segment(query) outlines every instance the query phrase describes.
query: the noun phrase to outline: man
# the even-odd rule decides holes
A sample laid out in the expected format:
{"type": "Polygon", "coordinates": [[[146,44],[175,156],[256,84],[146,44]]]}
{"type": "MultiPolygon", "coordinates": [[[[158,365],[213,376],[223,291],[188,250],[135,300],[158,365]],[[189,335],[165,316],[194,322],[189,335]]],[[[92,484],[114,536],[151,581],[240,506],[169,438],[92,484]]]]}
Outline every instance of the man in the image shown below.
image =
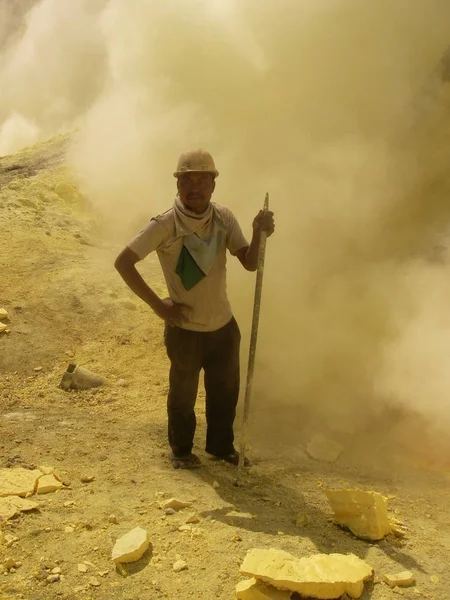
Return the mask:
{"type": "Polygon", "coordinates": [[[229,209],[211,202],[218,174],[212,156],[204,150],[195,150],[181,155],[175,174],[178,192],[173,208],[152,219],[145,229],[138,234],[119,255],[115,262],[116,269],[133,292],[149,305],[156,314],[165,321],[165,344],[171,364],[169,377],[168,412],[168,436],[172,453],[171,460],[175,468],[192,468],[200,465],[200,459],[192,452],[196,421],[194,409],[197,395],[200,370],[204,370],[207,428],[206,453],[237,465],[239,456],[234,447],[233,426],[240,384],[239,361],[240,332],[232,313],[226,292],[226,250],[237,257],[247,271],[256,271],[260,240],[263,230],[269,237],[274,231],[273,213],[260,211],[253,222],[253,235],[250,245],[246,240],[237,221],[229,209]],[[162,299],[146,284],[134,265],[153,251],[157,252],[169,292],[169,298],[162,299]]]}

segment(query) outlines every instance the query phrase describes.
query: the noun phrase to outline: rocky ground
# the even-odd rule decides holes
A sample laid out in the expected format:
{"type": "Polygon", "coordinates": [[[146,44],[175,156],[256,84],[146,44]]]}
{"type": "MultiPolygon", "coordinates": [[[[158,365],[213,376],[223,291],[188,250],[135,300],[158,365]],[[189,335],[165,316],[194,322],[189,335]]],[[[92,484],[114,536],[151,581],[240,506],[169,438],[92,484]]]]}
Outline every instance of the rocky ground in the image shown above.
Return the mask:
{"type": "MultiPolygon", "coordinates": [[[[367,584],[363,599],[385,600],[397,597],[448,600],[450,583],[449,470],[441,461],[429,462],[382,460],[365,461],[362,452],[345,451],[335,463],[322,463],[309,458],[302,446],[286,455],[281,446],[269,453],[254,445],[253,462],[240,487],[235,487],[235,467],[210,460],[201,450],[205,431],[203,404],[200,396],[197,443],[204,467],[192,472],[174,471],[167,459],[165,403],[168,365],[162,343],[162,323],[128,292],[111,266],[120,248],[100,241],[99,224],[88,203],[72,185],[63,157],[68,138],[64,136],[0,161],[0,307],[8,310],[8,333],[0,333],[0,468],[53,466],[65,485],[62,490],[36,497],[40,508],[0,523],[4,541],[0,545],[0,598],[31,600],[142,600],[164,598],[183,598],[232,600],[244,557],[250,548],[279,548],[300,557],[320,552],[353,552],[375,568],[375,582],[367,584]],[[408,526],[405,539],[392,536],[374,544],[360,540],[334,525],[324,488],[356,488],[379,491],[390,498],[389,511],[408,526]],[[116,538],[138,526],[147,530],[152,545],[139,561],[117,570],[110,558],[116,538]],[[111,385],[87,391],[64,391],[57,386],[69,362],[75,362],[108,378],[111,385]],[[380,581],[384,574],[412,570],[417,582],[411,588],[392,589],[380,581]],[[171,496],[191,503],[191,507],[175,512],[161,510],[160,503],[171,496]],[[184,570],[173,570],[179,560],[186,562],[184,570]]],[[[162,293],[164,286],[156,260],[147,260],[142,271],[150,284],[162,293]]],[[[375,447],[383,426],[375,426],[364,434],[365,442],[375,447]]],[[[417,447],[426,444],[418,428],[417,447]]]]}

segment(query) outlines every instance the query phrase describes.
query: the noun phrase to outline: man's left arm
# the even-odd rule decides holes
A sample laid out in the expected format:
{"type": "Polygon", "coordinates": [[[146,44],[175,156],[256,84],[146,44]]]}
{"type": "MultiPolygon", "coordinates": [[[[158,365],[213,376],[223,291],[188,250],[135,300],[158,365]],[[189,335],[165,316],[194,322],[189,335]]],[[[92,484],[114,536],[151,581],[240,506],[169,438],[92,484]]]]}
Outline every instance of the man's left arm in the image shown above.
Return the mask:
{"type": "Polygon", "coordinates": [[[269,238],[274,232],[275,228],[274,217],[274,213],[270,211],[265,211],[261,210],[253,221],[253,233],[251,243],[241,248],[234,253],[247,271],[256,271],[258,264],[258,258],[261,235],[264,231],[269,238]]]}

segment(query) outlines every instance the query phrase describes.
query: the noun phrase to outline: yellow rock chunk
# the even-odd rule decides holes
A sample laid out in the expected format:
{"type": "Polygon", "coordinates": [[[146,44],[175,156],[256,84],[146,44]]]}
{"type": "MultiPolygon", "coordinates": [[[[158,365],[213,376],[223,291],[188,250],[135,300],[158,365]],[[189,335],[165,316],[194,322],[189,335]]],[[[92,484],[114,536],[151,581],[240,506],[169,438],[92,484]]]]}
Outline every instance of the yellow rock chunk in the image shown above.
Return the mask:
{"type": "Polygon", "coordinates": [[[137,527],[126,534],[117,540],[112,553],[112,559],[115,564],[124,563],[129,563],[134,562],[140,559],[148,548],[149,544],[148,534],[144,529],[137,527]]]}
{"type": "Polygon", "coordinates": [[[38,481],[37,494],[45,494],[54,492],[62,488],[63,484],[52,474],[50,474],[41,476],[38,481]]]}
{"type": "Polygon", "coordinates": [[[392,531],[387,511],[386,500],[381,494],[371,491],[356,490],[325,490],[326,495],[334,511],[334,519],[337,524],[347,527],[354,535],[362,539],[375,540],[381,540],[392,531]]]}
{"type": "Polygon", "coordinates": [[[390,574],[384,575],[383,580],[392,588],[397,586],[402,587],[413,585],[415,582],[415,578],[412,572],[408,571],[404,571],[396,574],[390,574]]]}
{"type": "Polygon", "coordinates": [[[360,598],[363,592],[365,581],[371,578],[374,573],[372,567],[354,555],[330,554],[331,555],[320,554],[298,559],[286,552],[274,549],[253,549],[248,552],[240,569],[241,574],[253,577],[281,590],[289,590],[305,596],[321,599],[336,599],[346,593],[353,598],[360,598]]]}
{"type": "Polygon", "coordinates": [[[271,586],[260,583],[254,577],[236,584],[236,600],[290,600],[291,592],[279,590],[271,586]]]}
{"type": "Polygon", "coordinates": [[[18,496],[9,496],[7,497],[0,498],[0,522],[10,519],[21,512],[33,510],[39,507],[37,503],[27,499],[22,498],[18,496]]]}
{"type": "Polygon", "coordinates": [[[2,320],[8,317],[8,313],[6,309],[0,308],[0,320],[2,320]]]}
{"type": "Polygon", "coordinates": [[[39,469],[31,470],[19,467],[20,468],[8,469],[0,469],[0,497],[13,496],[11,495],[22,496],[32,495],[35,491],[38,479],[42,476],[42,472],[39,469]]]}
{"type": "Polygon", "coordinates": [[[168,509],[172,509],[176,511],[178,511],[192,506],[192,502],[185,501],[179,500],[175,498],[171,498],[169,499],[164,501],[160,504],[160,508],[164,510],[168,509]]]}

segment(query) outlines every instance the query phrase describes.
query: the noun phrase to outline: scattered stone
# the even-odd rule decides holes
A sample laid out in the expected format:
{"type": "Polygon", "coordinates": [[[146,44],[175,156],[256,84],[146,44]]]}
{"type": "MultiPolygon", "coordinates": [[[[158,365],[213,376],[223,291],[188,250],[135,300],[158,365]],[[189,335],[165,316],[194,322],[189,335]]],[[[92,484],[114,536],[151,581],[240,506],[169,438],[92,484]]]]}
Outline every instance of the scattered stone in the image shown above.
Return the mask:
{"type": "Polygon", "coordinates": [[[58,574],[55,574],[47,576],[46,581],[49,583],[55,583],[60,581],[60,575],[58,574]]]}
{"type": "Polygon", "coordinates": [[[240,569],[241,574],[252,577],[280,589],[297,592],[301,595],[325,599],[335,599],[347,593],[353,598],[360,598],[364,589],[364,583],[373,576],[373,568],[353,554],[346,555],[340,554],[319,554],[306,558],[299,559],[284,551],[273,549],[253,549],[248,552],[240,569]]]}
{"type": "Polygon", "coordinates": [[[66,507],[66,508],[75,506],[75,501],[71,500],[72,501],[68,501],[64,502],[63,506],[66,507]]]}
{"type": "Polygon", "coordinates": [[[149,546],[149,541],[147,532],[138,526],[117,540],[112,553],[112,559],[115,564],[135,562],[141,558],[149,546]]]}
{"type": "Polygon", "coordinates": [[[53,574],[61,574],[61,569],[60,567],[56,567],[51,570],[52,575],[53,574]]]}
{"type": "Polygon", "coordinates": [[[108,521],[112,524],[118,524],[119,522],[119,521],[116,515],[112,514],[110,516],[109,514],[108,521]]]}
{"type": "Polygon", "coordinates": [[[160,504],[160,508],[164,509],[162,510],[170,509],[168,508],[178,511],[182,509],[187,508],[192,506],[192,502],[182,501],[174,498],[170,498],[160,504]]]}
{"type": "Polygon", "coordinates": [[[76,529],[72,526],[66,526],[65,529],[65,533],[73,533],[75,530],[76,529]]]}
{"type": "Polygon", "coordinates": [[[308,526],[310,522],[310,518],[308,514],[306,513],[299,513],[296,518],[295,525],[298,527],[304,527],[308,526]]]}
{"type": "Polygon", "coordinates": [[[66,372],[63,375],[62,379],[60,383],[60,388],[67,390],[71,389],[86,390],[108,384],[107,380],[102,377],[95,374],[89,370],[72,363],[68,365],[66,372]]]}
{"type": "Polygon", "coordinates": [[[165,495],[165,493],[161,491],[157,491],[156,493],[155,491],[155,497],[158,498],[163,498],[165,495]]]}
{"type": "Polygon", "coordinates": [[[169,516],[172,515],[176,514],[176,511],[172,508],[168,508],[164,510],[164,513],[169,516]]]}
{"type": "Polygon", "coordinates": [[[128,387],[129,385],[128,381],[127,381],[124,379],[120,379],[117,381],[117,385],[120,387],[128,387]]]}
{"type": "Polygon", "coordinates": [[[78,571],[81,573],[86,573],[88,571],[88,567],[87,565],[83,563],[79,563],[77,566],[78,571]]]}
{"type": "Polygon", "coordinates": [[[98,575],[102,577],[106,577],[109,573],[109,571],[107,570],[103,570],[105,571],[100,571],[99,570],[98,575]]]}
{"type": "Polygon", "coordinates": [[[187,563],[183,560],[179,559],[181,560],[177,560],[173,565],[173,571],[177,573],[188,569],[188,567],[187,563]]]}
{"type": "MultiPolygon", "coordinates": [[[[251,513],[247,512],[241,512],[234,510],[229,510],[231,511],[227,512],[227,517],[231,517],[239,519],[255,519],[255,515],[251,513]]],[[[206,518],[209,520],[212,518],[209,514],[206,518]]]]}
{"type": "Polygon", "coordinates": [[[33,369],[35,372],[39,372],[43,370],[43,367],[41,366],[37,366],[39,367],[36,367],[33,369]]]}
{"type": "Polygon", "coordinates": [[[392,532],[387,510],[386,500],[380,493],[369,491],[357,490],[325,490],[326,495],[334,511],[334,520],[338,525],[346,527],[356,536],[363,539],[374,540],[380,540],[392,532]]]}
{"type": "Polygon", "coordinates": [[[11,547],[12,545],[18,541],[18,537],[8,534],[5,534],[4,537],[4,543],[7,548],[11,547]]]}
{"type": "Polygon", "coordinates": [[[404,538],[406,535],[408,529],[405,525],[404,523],[399,520],[392,517],[389,518],[391,529],[391,533],[397,537],[400,538],[404,538]]]}
{"type": "Polygon", "coordinates": [[[415,578],[412,572],[408,571],[403,571],[396,574],[388,574],[383,576],[383,581],[387,583],[391,588],[398,586],[399,587],[405,587],[413,585],[415,582],[415,578]]]}
{"type": "Polygon", "coordinates": [[[182,525],[178,528],[178,531],[183,532],[190,532],[192,531],[192,527],[190,525],[186,524],[182,525]]]}
{"type": "Polygon", "coordinates": [[[0,320],[4,320],[8,318],[8,313],[6,309],[2,308],[0,308],[0,320]]]}
{"type": "Polygon", "coordinates": [[[5,333],[8,331],[8,325],[1,323],[0,324],[0,333],[6,332],[5,333]]]}
{"type": "Polygon", "coordinates": [[[45,475],[41,477],[38,481],[37,494],[45,494],[54,492],[62,488],[63,484],[52,474],[48,474],[50,475],[45,475]]]}
{"type": "Polygon", "coordinates": [[[236,543],[238,542],[242,542],[242,537],[240,535],[236,534],[232,536],[231,541],[236,543]]]}
{"type": "Polygon", "coordinates": [[[319,434],[312,437],[308,442],[306,446],[306,452],[309,457],[315,460],[332,463],[338,459],[343,450],[343,446],[336,442],[327,438],[323,434],[319,434]]]}
{"type": "Polygon", "coordinates": [[[254,578],[244,580],[236,585],[236,600],[290,600],[292,592],[279,590],[271,586],[260,583],[254,578]]]}
{"type": "Polygon", "coordinates": [[[198,515],[196,514],[192,514],[185,520],[185,524],[196,524],[200,522],[200,519],[198,515]]]}
{"type": "Polygon", "coordinates": [[[94,481],[95,477],[96,476],[90,475],[85,475],[81,477],[80,480],[83,483],[90,483],[94,481]]]}
{"type": "Polygon", "coordinates": [[[54,467],[46,466],[38,466],[38,468],[43,474],[44,475],[49,475],[54,473],[54,467]]]}
{"type": "Polygon", "coordinates": [[[91,577],[89,580],[89,582],[90,586],[95,587],[99,587],[101,584],[101,582],[97,579],[95,577],[91,577]]]}
{"type": "Polygon", "coordinates": [[[218,489],[220,486],[220,484],[216,481],[214,481],[212,485],[212,486],[214,489],[218,489]]]}
{"type": "Polygon", "coordinates": [[[37,509],[39,508],[39,504],[33,501],[16,496],[7,496],[9,497],[0,498],[0,521],[6,521],[12,518],[17,515],[21,512],[26,512],[37,509]]]}
{"type": "Polygon", "coordinates": [[[15,566],[15,559],[14,559],[10,557],[6,559],[5,559],[3,563],[3,564],[6,569],[10,569],[15,566]]]}
{"type": "Polygon", "coordinates": [[[439,584],[440,582],[440,578],[439,576],[434,574],[430,576],[430,581],[434,584],[439,584]]]}
{"type": "Polygon", "coordinates": [[[38,479],[43,475],[41,471],[37,469],[32,470],[20,467],[12,469],[0,469],[0,497],[13,496],[19,496],[23,497],[31,495],[34,493],[37,486],[38,479]]]}

